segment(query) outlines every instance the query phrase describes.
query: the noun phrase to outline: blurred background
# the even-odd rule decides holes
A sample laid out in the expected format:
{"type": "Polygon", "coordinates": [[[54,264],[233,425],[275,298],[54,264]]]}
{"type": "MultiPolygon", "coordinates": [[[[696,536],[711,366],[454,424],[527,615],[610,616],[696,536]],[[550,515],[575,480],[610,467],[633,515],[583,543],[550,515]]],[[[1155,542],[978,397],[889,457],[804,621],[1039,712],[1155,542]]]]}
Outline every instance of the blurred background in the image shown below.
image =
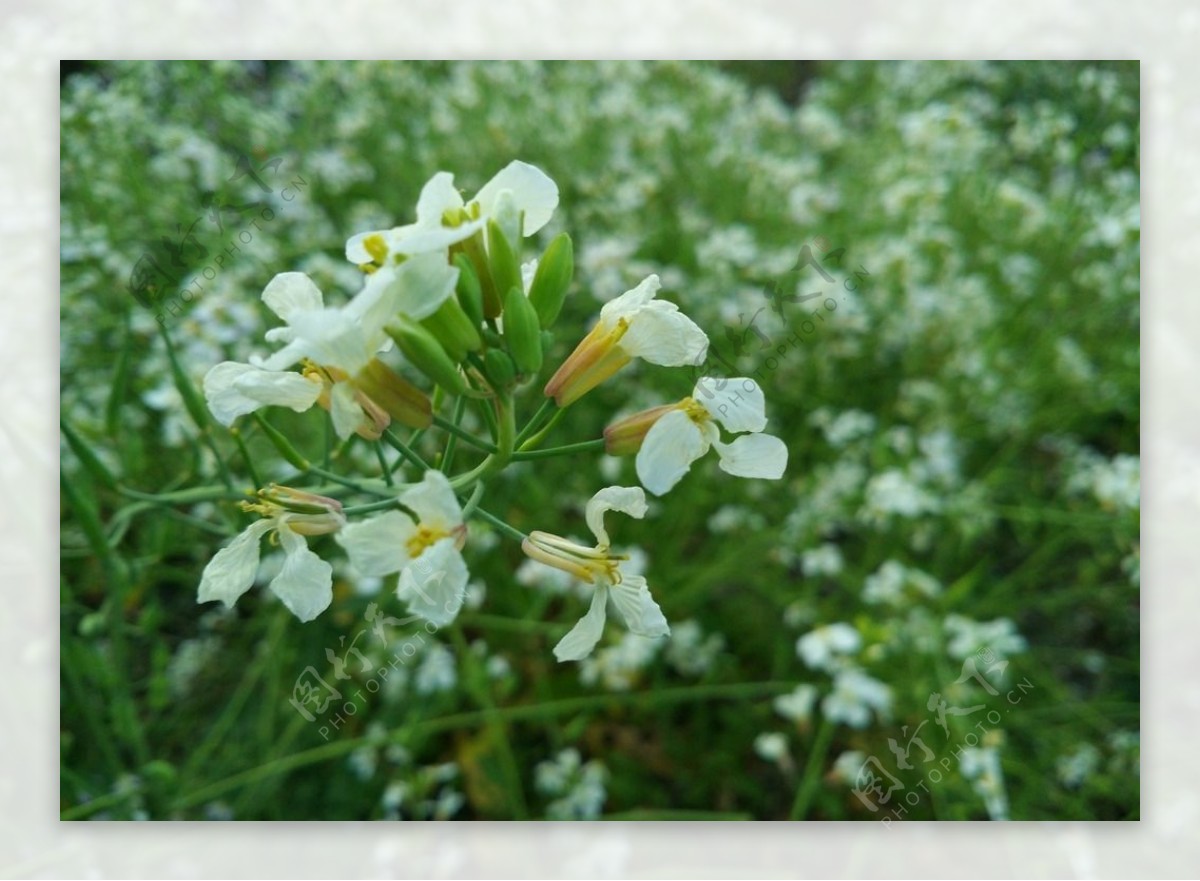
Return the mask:
{"type": "MultiPolygon", "coordinates": [[[[185,63],[64,64],[61,115],[62,614],[61,803],[64,818],[187,819],[1136,819],[1139,805],[1139,73],[1137,63],[185,63]],[[556,664],[550,649],[584,611],[587,592],[524,559],[515,543],[474,525],[466,553],[473,581],[459,624],[416,643],[410,630],[377,635],[370,615],[402,615],[390,583],[357,578],[331,541],[314,547],[335,563],[334,606],[302,626],[265,589],[252,589],[232,611],[194,602],[202,567],[245,522],[234,505],[204,498],[228,468],[238,486],[251,484],[230,434],[187,406],[188,393],[215,362],[265,352],[261,333],[276,322],[258,298],[276,272],[306,271],[335,305],[359,290],[362,275],[342,257],[349,234],[410,221],[419,186],[443,169],[469,194],[515,157],[540,166],[560,185],[560,208],[538,242],[565,230],[575,239],[577,274],[546,375],[567,355],[601,304],[652,273],[712,340],[707,374],[756,377],[766,393],[770,431],[787,441],[791,462],[783,482],[733,480],[709,456],[639,524],[620,524],[614,541],[631,544],[673,629],[669,640],[646,641],[610,624],[596,653],[582,664],[556,664]],[[314,675],[339,687],[343,698],[319,714],[294,705],[297,683],[314,675]],[[159,286],[131,284],[150,260],[164,271],[159,286]],[[382,683],[370,673],[400,652],[405,658],[382,683]],[[138,495],[181,493],[166,507],[138,495]]],[[[631,461],[596,455],[521,464],[488,489],[488,507],[519,528],[583,534],[582,505],[599,486],[636,483],[631,461]]],[[[560,442],[593,438],[615,416],[688,395],[698,371],[634,365],[576,405],[560,442]]],[[[324,448],[326,427],[318,412],[275,418],[304,451],[324,448]]],[[[374,474],[374,452],[361,445],[339,467],[374,474]]],[[[271,448],[249,428],[245,440],[270,477],[271,448]]],[[[265,554],[259,582],[273,578],[280,559],[265,554]]]]}

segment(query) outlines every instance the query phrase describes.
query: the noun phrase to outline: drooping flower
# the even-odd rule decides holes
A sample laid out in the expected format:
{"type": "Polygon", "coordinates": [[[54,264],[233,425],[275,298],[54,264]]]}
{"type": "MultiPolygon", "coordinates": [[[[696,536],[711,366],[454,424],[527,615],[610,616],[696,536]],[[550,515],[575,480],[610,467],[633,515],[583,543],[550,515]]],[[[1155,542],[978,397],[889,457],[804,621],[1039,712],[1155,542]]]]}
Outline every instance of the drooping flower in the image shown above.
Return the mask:
{"type": "Polygon", "coordinates": [[[786,446],[779,438],[761,433],[767,424],[764,396],[756,381],[745,377],[722,380],[703,376],[697,383],[692,394],[658,416],[648,430],[637,454],[636,469],[642,484],[655,495],[662,495],[675,486],[695,461],[713,447],[717,450],[721,469],[732,475],[751,478],[779,479],[785,472],[788,454],[786,446]],[[730,433],[744,433],[727,444],[721,442],[718,423],[730,433]]]}
{"type": "Polygon", "coordinates": [[[440,471],[428,470],[420,483],[400,492],[397,501],[417,515],[417,520],[402,511],[391,511],[345,527],[335,539],[347,552],[354,567],[364,576],[378,577],[401,572],[397,595],[406,602],[410,612],[438,626],[444,626],[454,619],[462,606],[469,574],[460,552],[467,533],[460,505],[447,478],[440,471]]]}
{"type": "Polygon", "coordinates": [[[646,579],[627,570],[628,556],[612,553],[608,534],[604,525],[604,514],[610,510],[617,510],[639,519],[645,516],[647,505],[642,488],[613,486],[599,490],[586,505],[585,518],[597,541],[595,548],[589,548],[552,534],[539,531],[531,532],[522,545],[524,552],[533,559],[566,572],[596,587],[589,610],[570,632],[555,646],[554,653],[559,662],[579,660],[589,655],[601,638],[610,596],[631,633],[654,638],[669,635],[670,630],[662,611],[651,596],[646,579]]]}
{"type": "Polygon", "coordinates": [[[652,274],[635,287],[602,306],[598,322],[579,344],[546,385],[544,394],[555,399],[559,407],[567,406],[610,377],[636,357],[661,366],[675,366],[700,363],[707,353],[708,339],[704,332],[672,303],[654,298],[661,285],[658,275],[652,274]]]}
{"type": "Polygon", "coordinates": [[[286,324],[268,331],[266,339],[286,344],[258,365],[227,361],[213,367],[204,379],[204,391],[212,412],[222,424],[229,425],[239,416],[266,406],[287,406],[300,413],[317,402],[330,411],[337,435],[344,439],[356,432],[370,439],[377,438],[392,418],[412,427],[427,427],[432,418],[428,398],[375,356],[393,345],[384,328],[399,313],[419,320],[432,314],[453,292],[458,270],[435,255],[425,255],[375,273],[357,296],[341,308],[325,308],[321,292],[306,275],[296,272],[278,274],[263,292],[263,300],[286,324]],[[303,374],[287,370],[300,360],[306,361],[303,374]]]}
{"type": "MultiPolygon", "coordinates": [[[[533,235],[549,221],[558,203],[558,189],[554,181],[537,167],[515,159],[492,178],[469,202],[465,202],[453,183],[454,175],[448,172],[438,172],[423,187],[417,203],[415,223],[384,230],[369,231],[352,236],[346,243],[346,256],[352,263],[373,267],[386,266],[388,257],[444,251],[452,245],[470,238],[485,227],[489,219],[496,219],[504,227],[512,227],[512,218],[523,219],[520,232],[525,236],[533,235]]],[[[516,241],[515,229],[505,228],[510,241],[516,241]]]]}
{"type": "Polygon", "coordinates": [[[204,570],[198,592],[198,602],[220,600],[229,608],[253,585],[260,558],[260,539],[274,530],[285,556],[283,568],[268,586],[301,621],[310,621],[327,608],[332,599],[332,567],[308,548],[305,536],[335,533],[347,523],[340,503],[333,499],[282,486],[273,485],[258,493],[258,501],[242,503],[245,510],[261,514],[264,518],[254,522],[215,555],[204,570]]]}

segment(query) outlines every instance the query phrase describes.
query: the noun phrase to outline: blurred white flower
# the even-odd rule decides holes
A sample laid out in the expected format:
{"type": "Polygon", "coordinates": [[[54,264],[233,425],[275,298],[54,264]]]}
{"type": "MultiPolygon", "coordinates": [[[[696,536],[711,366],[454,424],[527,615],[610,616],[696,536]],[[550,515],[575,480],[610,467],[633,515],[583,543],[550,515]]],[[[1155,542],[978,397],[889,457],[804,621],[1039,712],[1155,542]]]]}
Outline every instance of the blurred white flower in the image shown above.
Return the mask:
{"type": "Polygon", "coordinates": [[[796,644],[797,655],[811,668],[830,671],[840,664],[843,658],[857,653],[862,645],[862,639],[857,629],[848,623],[840,622],[819,627],[799,638],[796,644]]]}
{"type": "Polygon", "coordinates": [[[883,722],[888,718],[892,702],[891,689],[883,683],[871,677],[861,670],[852,667],[837,671],[834,675],[833,690],[821,701],[822,714],[831,722],[839,722],[854,728],[864,728],[870,723],[872,712],[883,722]]]}

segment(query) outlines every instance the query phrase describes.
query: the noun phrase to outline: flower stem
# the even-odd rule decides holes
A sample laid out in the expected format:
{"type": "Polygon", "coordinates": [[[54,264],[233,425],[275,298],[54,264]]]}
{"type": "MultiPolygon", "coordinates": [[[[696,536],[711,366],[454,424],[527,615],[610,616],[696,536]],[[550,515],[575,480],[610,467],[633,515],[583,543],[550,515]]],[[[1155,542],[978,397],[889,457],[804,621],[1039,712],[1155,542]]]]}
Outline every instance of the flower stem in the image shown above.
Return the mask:
{"type": "Polygon", "coordinates": [[[834,726],[828,719],[823,717],[817,732],[815,741],[805,766],[804,774],[797,791],[790,816],[791,821],[804,819],[822,774],[825,759],[832,737],[834,726]]]}
{"type": "Polygon", "coordinates": [[[542,429],[522,443],[518,451],[525,451],[535,449],[564,417],[566,412],[566,407],[558,410],[542,429]]]}
{"type": "Polygon", "coordinates": [[[527,538],[526,534],[517,529],[498,517],[476,506],[470,513],[473,517],[484,520],[504,534],[518,542],[522,542],[527,538]]]}
{"type": "MultiPolygon", "coordinates": [[[[447,420],[434,414],[433,418],[434,424],[463,441],[490,454],[496,452],[496,446],[460,428],[456,421],[447,420]]],[[[456,418],[461,418],[461,410],[456,403],[456,418]]],[[[465,405],[465,398],[460,398],[458,402],[465,405]]]]}
{"type": "Polygon", "coordinates": [[[554,400],[551,398],[546,398],[540,407],[529,421],[517,436],[515,443],[519,446],[537,429],[547,413],[554,405],[554,400]]]}
{"type": "Polygon", "coordinates": [[[513,454],[513,461],[523,461],[546,458],[550,458],[573,453],[597,450],[603,450],[606,442],[603,438],[539,450],[519,451],[513,454]]]}
{"type": "Polygon", "coordinates": [[[404,458],[417,467],[423,470],[429,470],[430,466],[413,450],[402,442],[393,432],[385,429],[382,434],[382,439],[399,452],[404,458]]]}

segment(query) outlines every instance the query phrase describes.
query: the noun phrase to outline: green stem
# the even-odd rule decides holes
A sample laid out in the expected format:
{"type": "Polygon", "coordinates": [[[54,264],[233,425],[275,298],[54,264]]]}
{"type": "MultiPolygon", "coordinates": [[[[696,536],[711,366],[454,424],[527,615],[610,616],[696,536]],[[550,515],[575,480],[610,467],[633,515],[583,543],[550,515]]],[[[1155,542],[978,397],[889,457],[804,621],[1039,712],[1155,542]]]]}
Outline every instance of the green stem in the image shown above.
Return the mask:
{"type": "Polygon", "coordinates": [[[503,469],[512,458],[515,438],[515,421],[511,399],[499,396],[495,399],[498,412],[496,416],[497,426],[497,451],[491,454],[476,468],[451,480],[452,487],[456,490],[464,489],[476,481],[483,480],[503,469]]]}
{"type": "Polygon", "coordinates": [[[515,442],[519,447],[528,437],[534,431],[539,427],[547,412],[553,407],[555,402],[552,398],[546,398],[530,420],[522,429],[518,435],[515,442]]]}
{"type": "Polygon", "coordinates": [[[524,461],[554,457],[568,454],[598,450],[603,450],[606,442],[603,438],[539,450],[532,450],[525,452],[516,452],[513,456],[513,461],[524,461]]]}
{"type": "Polygon", "coordinates": [[[471,495],[467,502],[462,509],[462,515],[464,520],[468,518],[477,508],[483,494],[485,486],[484,482],[481,481],[476,483],[471,495]]]}
{"type": "MultiPolygon", "coordinates": [[[[462,429],[454,422],[435,415],[433,418],[434,424],[465,442],[488,453],[496,452],[496,446],[462,429]]],[[[465,399],[458,399],[465,404],[465,399]]],[[[457,404],[455,412],[459,412],[457,404]]]]}
{"type": "Polygon", "coordinates": [[[376,440],[372,445],[375,451],[380,466],[382,477],[386,485],[390,487],[394,485],[392,470],[389,466],[384,455],[383,446],[380,441],[376,440]]]}
{"type": "Polygon", "coordinates": [[[416,452],[397,438],[394,433],[389,430],[383,430],[382,438],[412,464],[424,471],[430,469],[430,465],[423,460],[416,452]]]}
{"type": "Polygon", "coordinates": [[[500,518],[476,506],[471,513],[473,517],[484,520],[509,537],[519,542],[523,542],[527,537],[527,535],[509,524],[500,518]]]}
{"type": "Polygon", "coordinates": [[[535,449],[564,417],[566,412],[566,408],[558,410],[545,426],[542,429],[522,443],[518,451],[525,451],[535,449]]]}
{"type": "Polygon", "coordinates": [[[832,738],[834,726],[828,719],[822,718],[813,746],[806,763],[803,777],[799,785],[790,816],[791,821],[804,819],[823,772],[824,763],[832,738]]]}

